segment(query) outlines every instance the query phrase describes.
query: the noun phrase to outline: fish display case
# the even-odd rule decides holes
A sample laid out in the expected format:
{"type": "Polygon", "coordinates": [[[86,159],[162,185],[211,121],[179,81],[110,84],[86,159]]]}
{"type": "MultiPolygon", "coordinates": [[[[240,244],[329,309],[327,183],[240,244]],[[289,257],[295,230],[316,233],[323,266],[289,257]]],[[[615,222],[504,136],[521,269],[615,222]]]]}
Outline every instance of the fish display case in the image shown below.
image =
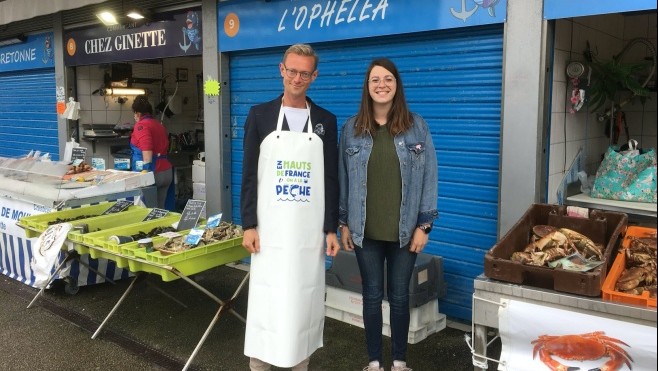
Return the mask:
{"type": "Polygon", "coordinates": [[[586,218],[571,216],[567,215],[567,210],[565,206],[543,204],[533,204],[517,222],[485,255],[484,268],[484,275],[493,279],[580,295],[593,297],[601,295],[601,289],[614,256],[617,246],[627,226],[627,214],[609,211],[591,210],[586,218]],[[533,226],[545,225],[557,228],[566,228],[588,237],[597,245],[602,246],[601,251],[602,264],[589,271],[574,271],[561,268],[527,264],[511,259],[514,253],[523,251],[531,241],[533,226]]]}

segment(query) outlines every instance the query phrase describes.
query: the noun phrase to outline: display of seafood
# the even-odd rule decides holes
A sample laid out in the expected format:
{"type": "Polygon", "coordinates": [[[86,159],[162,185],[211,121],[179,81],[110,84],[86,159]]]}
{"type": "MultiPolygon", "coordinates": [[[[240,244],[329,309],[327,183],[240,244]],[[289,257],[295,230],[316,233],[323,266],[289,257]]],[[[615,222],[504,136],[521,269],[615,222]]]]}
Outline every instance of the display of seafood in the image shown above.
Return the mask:
{"type": "Polygon", "coordinates": [[[623,252],[626,256],[626,263],[625,268],[618,280],[615,287],[617,291],[634,295],[642,295],[643,291],[648,291],[651,298],[656,298],[657,279],[656,275],[656,271],[658,267],[657,246],[657,240],[655,232],[650,236],[643,237],[629,236],[630,242],[628,248],[623,252]]]}
{"type": "Polygon", "coordinates": [[[168,226],[162,226],[160,227],[156,227],[151,230],[147,232],[140,231],[135,234],[131,235],[132,239],[135,241],[145,238],[154,237],[162,233],[170,232],[174,232],[176,230],[172,227],[168,226]]]}
{"type": "Polygon", "coordinates": [[[92,166],[83,161],[80,164],[76,165],[71,165],[69,169],[66,173],[66,175],[77,174],[93,170],[92,166]]]}
{"type": "Polygon", "coordinates": [[[63,223],[77,220],[95,217],[100,216],[98,215],[81,215],[77,216],[68,218],[57,218],[54,220],[47,222],[47,225],[51,225],[63,223]]]}
{"type": "Polygon", "coordinates": [[[532,229],[532,235],[529,243],[523,251],[514,252],[510,259],[524,264],[540,266],[548,266],[548,263],[560,259],[577,252],[587,259],[592,259],[600,261],[603,259],[604,245],[594,243],[591,239],[584,235],[567,228],[558,228],[548,225],[535,225],[532,229]]]}
{"type": "Polygon", "coordinates": [[[196,245],[192,245],[185,242],[186,236],[182,236],[170,238],[163,243],[154,246],[154,248],[162,253],[173,253],[188,250],[200,246],[220,241],[223,241],[243,236],[243,231],[241,227],[232,223],[226,222],[221,222],[217,227],[205,229],[199,243],[196,245]]]}

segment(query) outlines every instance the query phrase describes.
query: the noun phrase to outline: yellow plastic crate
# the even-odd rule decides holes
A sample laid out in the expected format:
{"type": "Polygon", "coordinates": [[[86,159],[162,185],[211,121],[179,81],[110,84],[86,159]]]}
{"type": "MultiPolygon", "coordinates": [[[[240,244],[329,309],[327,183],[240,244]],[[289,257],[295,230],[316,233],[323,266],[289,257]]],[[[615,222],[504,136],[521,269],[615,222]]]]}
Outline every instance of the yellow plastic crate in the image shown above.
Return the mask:
{"type": "MultiPolygon", "coordinates": [[[[147,216],[152,209],[140,207],[136,207],[120,213],[120,216],[115,214],[105,215],[84,219],[78,221],[72,222],[73,226],[84,224],[88,226],[88,233],[92,233],[129,224],[140,222],[147,216]]],[[[72,229],[67,236],[71,241],[82,243],[84,234],[80,233],[78,230],[72,229]]]]}
{"type": "MultiPolygon", "coordinates": [[[[117,202],[113,202],[106,202],[95,205],[91,205],[72,209],[68,209],[24,217],[18,221],[17,225],[25,229],[25,233],[28,238],[37,237],[48,228],[49,224],[47,223],[60,219],[68,219],[78,217],[84,215],[88,215],[99,216],[117,202]]],[[[133,210],[140,207],[133,205],[123,211],[133,210]]],[[[84,219],[74,221],[79,224],[84,219]]]]}
{"type": "MultiPolygon", "coordinates": [[[[157,250],[153,252],[147,253],[143,248],[135,248],[131,251],[133,259],[128,260],[130,271],[142,271],[160,275],[163,281],[172,281],[180,277],[164,267],[165,266],[171,267],[188,276],[219,266],[246,258],[250,255],[242,246],[242,237],[231,239],[197,247],[188,250],[166,255],[157,250]]],[[[164,237],[159,237],[154,240],[154,246],[164,241],[164,237]]]]}
{"type": "Polygon", "coordinates": [[[116,242],[107,240],[109,237],[115,235],[122,235],[127,236],[139,233],[140,232],[148,232],[157,227],[163,227],[170,226],[181,218],[179,213],[169,213],[168,215],[162,218],[148,221],[135,223],[91,233],[85,234],[81,237],[83,238],[82,243],[85,245],[103,248],[117,253],[121,253],[121,247],[116,242]]]}

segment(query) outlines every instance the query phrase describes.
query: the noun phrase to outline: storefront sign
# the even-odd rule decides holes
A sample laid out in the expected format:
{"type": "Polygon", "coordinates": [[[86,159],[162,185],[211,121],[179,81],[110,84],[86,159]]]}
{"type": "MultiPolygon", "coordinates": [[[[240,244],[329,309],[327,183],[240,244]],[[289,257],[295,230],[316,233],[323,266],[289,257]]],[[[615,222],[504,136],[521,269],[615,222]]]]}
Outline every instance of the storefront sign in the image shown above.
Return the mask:
{"type": "Polygon", "coordinates": [[[54,50],[53,33],[49,32],[37,35],[28,36],[25,42],[18,44],[2,47],[0,47],[0,73],[4,72],[35,69],[49,67],[54,69],[54,50]]]}
{"type": "Polygon", "coordinates": [[[140,25],[134,23],[122,25],[105,27],[97,27],[72,31],[64,35],[65,50],[64,57],[67,66],[150,59],[194,55],[201,55],[203,46],[201,37],[202,31],[200,7],[190,10],[183,10],[169,14],[168,20],[140,25]]]}
{"type": "Polygon", "coordinates": [[[630,1],[608,0],[544,0],[544,19],[557,19],[614,13],[648,10],[657,10],[656,0],[636,0],[630,1]]]}
{"type": "Polygon", "coordinates": [[[218,16],[219,50],[223,52],[287,45],[302,42],[309,43],[408,33],[498,23],[504,22],[506,15],[506,0],[327,0],[280,0],[265,2],[257,0],[234,3],[219,2],[218,7],[218,16]]]}

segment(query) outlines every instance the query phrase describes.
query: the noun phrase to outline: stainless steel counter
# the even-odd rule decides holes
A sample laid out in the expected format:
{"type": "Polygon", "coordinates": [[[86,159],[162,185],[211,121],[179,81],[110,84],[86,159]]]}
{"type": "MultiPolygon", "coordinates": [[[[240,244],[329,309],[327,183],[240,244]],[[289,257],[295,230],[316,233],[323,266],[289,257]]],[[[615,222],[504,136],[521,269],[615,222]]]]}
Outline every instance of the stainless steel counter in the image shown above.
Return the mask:
{"type": "MultiPolygon", "coordinates": [[[[557,292],[549,290],[492,280],[481,274],[474,281],[473,308],[473,349],[476,355],[486,356],[488,339],[487,334],[489,328],[498,328],[498,314],[500,299],[509,299],[566,310],[649,326],[656,327],[657,313],[655,308],[632,306],[619,303],[604,301],[600,298],[593,298],[557,292]]],[[[475,357],[480,362],[486,364],[486,360],[475,357]]],[[[474,370],[486,370],[475,365],[474,370]]]]}

